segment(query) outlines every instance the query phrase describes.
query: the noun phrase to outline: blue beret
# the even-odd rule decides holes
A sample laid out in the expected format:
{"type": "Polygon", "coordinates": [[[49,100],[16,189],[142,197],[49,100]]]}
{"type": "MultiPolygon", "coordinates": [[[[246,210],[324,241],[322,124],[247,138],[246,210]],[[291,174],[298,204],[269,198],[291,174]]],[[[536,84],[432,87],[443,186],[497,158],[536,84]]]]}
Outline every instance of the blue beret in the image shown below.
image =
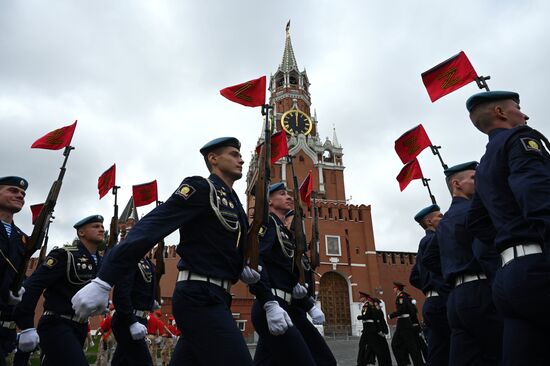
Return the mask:
{"type": "Polygon", "coordinates": [[[272,193],[277,191],[280,190],[285,190],[286,188],[284,183],[282,182],[278,182],[280,183],[276,183],[269,186],[268,190],[268,194],[272,194],[272,193]]]}
{"type": "Polygon", "coordinates": [[[420,223],[422,219],[423,219],[429,214],[433,212],[440,211],[440,207],[438,205],[434,204],[424,208],[417,213],[414,217],[414,220],[419,223],[420,223]]]}
{"type": "Polygon", "coordinates": [[[515,92],[505,91],[489,91],[487,92],[483,92],[472,95],[466,102],[466,109],[470,112],[477,106],[484,103],[500,100],[504,100],[509,99],[513,100],[517,103],[519,103],[519,94],[515,92]]]}
{"type": "Polygon", "coordinates": [[[456,173],[468,170],[475,170],[477,167],[479,163],[475,161],[472,161],[468,162],[456,165],[444,170],[444,173],[447,178],[456,173]]]}
{"type": "Polygon", "coordinates": [[[19,187],[20,188],[24,190],[26,190],[28,186],[28,181],[23,178],[16,176],[7,176],[5,177],[1,177],[0,180],[0,185],[13,186],[19,187]]]}
{"type": "Polygon", "coordinates": [[[91,215],[93,216],[89,216],[77,222],[73,227],[78,230],[81,227],[87,224],[92,223],[98,222],[103,223],[104,219],[103,216],[99,215],[91,215]]]}
{"type": "Polygon", "coordinates": [[[215,149],[221,147],[229,146],[234,147],[238,149],[240,149],[241,144],[240,144],[239,140],[233,137],[221,137],[213,140],[204,145],[200,150],[200,153],[204,156],[205,156],[210,152],[215,149]]]}

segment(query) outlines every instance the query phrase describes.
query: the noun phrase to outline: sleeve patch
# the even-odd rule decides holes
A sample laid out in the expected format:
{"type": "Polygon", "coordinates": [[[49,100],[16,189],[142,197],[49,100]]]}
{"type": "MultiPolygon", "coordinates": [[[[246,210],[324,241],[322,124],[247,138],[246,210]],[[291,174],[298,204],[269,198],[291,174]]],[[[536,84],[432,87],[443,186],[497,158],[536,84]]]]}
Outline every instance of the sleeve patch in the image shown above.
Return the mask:
{"type": "Polygon", "coordinates": [[[196,189],[194,188],[190,185],[186,183],[183,183],[176,191],[175,193],[180,196],[187,200],[188,199],[196,192],[196,189]]]}
{"type": "Polygon", "coordinates": [[[527,137],[522,137],[524,138],[520,138],[520,140],[526,152],[535,152],[541,154],[542,154],[541,147],[541,143],[535,139],[527,137]]]}
{"type": "Polygon", "coordinates": [[[46,266],[48,268],[52,268],[56,265],[57,261],[55,258],[51,257],[47,257],[45,261],[44,262],[44,266],[46,266]]]}

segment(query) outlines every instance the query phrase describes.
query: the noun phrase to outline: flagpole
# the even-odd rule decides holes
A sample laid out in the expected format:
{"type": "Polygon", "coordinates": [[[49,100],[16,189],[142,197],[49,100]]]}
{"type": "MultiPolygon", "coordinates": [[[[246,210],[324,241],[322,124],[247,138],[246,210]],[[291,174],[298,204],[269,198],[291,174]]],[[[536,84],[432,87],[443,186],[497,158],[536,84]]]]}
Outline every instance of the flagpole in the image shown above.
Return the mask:
{"type": "Polygon", "coordinates": [[[430,198],[432,202],[432,204],[436,204],[436,200],[434,195],[432,193],[428,182],[431,180],[427,178],[422,178],[422,182],[425,187],[427,187],[430,198]]]}
{"type": "Polygon", "coordinates": [[[475,80],[479,89],[485,89],[486,91],[490,91],[489,87],[486,81],[486,80],[490,80],[490,76],[478,76],[475,80]]]}
{"type": "Polygon", "coordinates": [[[444,162],[439,152],[439,149],[441,149],[441,146],[430,145],[430,148],[433,154],[436,155],[437,155],[444,170],[446,170],[448,167],[444,162]]]}

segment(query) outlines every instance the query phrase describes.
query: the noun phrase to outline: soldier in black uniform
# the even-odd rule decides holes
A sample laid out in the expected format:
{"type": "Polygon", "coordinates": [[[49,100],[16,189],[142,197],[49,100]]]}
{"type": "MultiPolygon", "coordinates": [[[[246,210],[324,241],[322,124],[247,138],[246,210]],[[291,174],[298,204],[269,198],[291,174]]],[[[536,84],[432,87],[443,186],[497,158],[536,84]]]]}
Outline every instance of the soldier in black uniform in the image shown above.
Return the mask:
{"type": "Polygon", "coordinates": [[[360,366],[367,364],[367,359],[366,355],[367,351],[367,343],[366,324],[366,320],[365,316],[367,311],[367,300],[369,295],[365,292],[359,291],[360,296],[360,300],[363,304],[361,310],[361,314],[357,316],[357,320],[361,320],[363,327],[360,338],[359,342],[359,346],[357,358],[357,365],[360,366]]]}
{"type": "Polygon", "coordinates": [[[389,333],[389,330],[381,304],[381,300],[378,298],[373,298],[374,302],[375,310],[375,319],[377,326],[378,330],[377,337],[378,337],[377,341],[380,346],[379,356],[378,361],[380,366],[386,365],[391,366],[392,364],[391,355],[390,351],[386,337],[389,333]]]}
{"type": "Polygon", "coordinates": [[[25,193],[29,183],[23,178],[14,176],[9,176],[0,178],[0,219],[3,223],[0,226],[0,366],[4,366],[6,356],[15,349],[16,337],[16,327],[13,316],[14,308],[21,300],[21,296],[25,290],[22,286],[18,294],[14,294],[10,289],[17,273],[17,271],[23,260],[24,249],[23,245],[28,238],[14,223],[13,216],[23,208],[25,193]]]}
{"type": "Polygon", "coordinates": [[[501,256],[501,266],[497,271],[493,286],[493,298],[497,308],[504,318],[503,365],[548,365],[548,346],[550,342],[550,318],[548,314],[550,307],[550,262],[548,258],[550,251],[550,160],[548,139],[539,132],[527,126],[528,117],[520,110],[518,93],[505,91],[492,91],[473,95],[466,104],[473,125],[490,138],[477,169],[475,183],[476,191],[468,217],[468,226],[477,237],[494,245],[501,256]]]}
{"type": "Polygon", "coordinates": [[[450,337],[450,330],[447,318],[447,309],[446,304],[450,288],[444,281],[441,271],[431,271],[422,264],[423,255],[429,242],[436,239],[435,232],[440,220],[443,216],[438,205],[435,204],[422,209],[415,215],[414,219],[425,231],[425,235],[420,241],[415,264],[411,270],[410,283],[415,287],[423,291],[426,297],[423,308],[423,318],[426,327],[424,331],[428,344],[428,350],[426,360],[427,366],[436,365],[447,365],[449,359],[450,337]]]}
{"type": "MultiPolygon", "coordinates": [[[[78,236],[78,241],[75,245],[53,250],[49,253],[46,259],[24,283],[26,291],[21,302],[16,309],[16,321],[18,326],[22,331],[19,338],[19,349],[25,352],[33,350],[40,339],[42,365],[69,365],[73,366],[88,365],[83,349],[84,343],[88,330],[88,319],[76,316],[71,306],[70,300],[75,293],[94,278],[101,264],[101,258],[98,254],[97,249],[104,239],[103,217],[99,215],[94,215],[82,219],[74,225],[78,236]],[[36,305],[43,291],[44,293],[44,311],[36,330],[34,326],[34,317],[36,305]]],[[[106,311],[107,302],[103,307],[106,311]]]]}
{"type": "Polygon", "coordinates": [[[417,336],[411,320],[411,314],[413,311],[413,305],[410,303],[411,299],[410,295],[404,291],[405,285],[399,282],[393,282],[396,295],[396,310],[389,315],[390,319],[398,318],[395,332],[393,336],[391,344],[394,355],[399,366],[408,364],[409,360],[409,353],[415,366],[423,365],[422,357],[417,340],[417,336]]]}
{"type": "Polygon", "coordinates": [[[285,214],[294,207],[293,199],[286,190],[284,183],[277,183],[269,186],[269,221],[265,234],[261,239],[260,248],[261,280],[257,283],[250,286],[250,292],[257,296],[252,308],[252,321],[260,339],[254,358],[254,365],[316,365],[315,360],[300,330],[295,327],[288,314],[291,302],[295,299],[302,299],[307,297],[307,288],[298,282],[298,270],[295,266],[294,258],[295,252],[295,244],[291,233],[284,224],[285,214]]]}
{"type": "Polygon", "coordinates": [[[388,362],[388,359],[385,348],[387,348],[387,343],[385,337],[381,336],[382,330],[378,311],[375,306],[373,297],[365,293],[360,292],[362,296],[364,296],[366,300],[361,313],[356,319],[363,321],[363,331],[360,342],[360,351],[357,363],[358,366],[363,366],[371,362],[367,360],[365,349],[368,347],[374,358],[378,359],[378,364],[382,366],[391,366],[391,357],[388,362]],[[363,354],[361,354],[361,347],[363,350],[363,354]],[[382,344],[385,343],[386,347],[382,344]]]}
{"type": "Polygon", "coordinates": [[[202,147],[200,151],[211,174],[208,179],[198,176],[186,178],[168,200],[154,209],[136,224],[126,238],[111,250],[97,278],[75,295],[72,301],[76,314],[87,315],[96,312],[107,301],[111,286],[121,280],[124,274],[134,270],[134,266],[162,239],[177,229],[181,231],[177,252],[181,258],[178,264],[179,273],[173,297],[173,313],[181,333],[170,364],[237,365],[248,365],[253,362],[243,337],[234,320],[230,309],[232,298],[229,288],[241,278],[246,284],[259,280],[260,275],[244,264],[244,256],[248,220],[236,193],[232,188],[234,182],[242,177],[243,161],[240,152],[240,143],[236,138],[225,137],[213,140],[202,147]]]}
{"type": "MultiPolygon", "coordinates": [[[[307,291],[307,296],[301,299],[293,299],[288,309],[288,313],[295,327],[299,330],[307,344],[317,365],[318,366],[327,366],[336,365],[336,361],[332,352],[328,346],[324,338],[314,325],[323,325],[325,321],[325,316],[321,309],[316,305],[315,296],[315,274],[313,270],[308,256],[304,252],[302,263],[304,269],[305,283],[308,284],[307,291]],[[307,315],[311,316],[311,321],[308,320],[307,315]]],[[[292,210],[285,214],[285,226],[290,229],[292,220],[296,211],[292,210]]]]}
{"type": "Polygon", "coordinates": [[[115,309],[111,325],[117,344],[111,365],[116,366],[122,365],[133,366],[149,366],[154,364],[145,340],[147,333],[147,315],[153,309],[155,302],[155,271],[153,263],[146,257],[139,261],[136,270],[128,275],[114,287],[113,298],[115,309]]]}

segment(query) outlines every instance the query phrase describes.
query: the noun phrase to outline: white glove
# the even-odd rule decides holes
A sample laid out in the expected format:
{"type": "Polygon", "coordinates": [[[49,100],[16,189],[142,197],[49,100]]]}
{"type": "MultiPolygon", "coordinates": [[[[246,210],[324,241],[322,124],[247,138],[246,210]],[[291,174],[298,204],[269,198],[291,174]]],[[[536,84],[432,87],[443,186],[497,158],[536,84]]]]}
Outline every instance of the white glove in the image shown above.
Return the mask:
{"type": "Polygon", "coordinates": [[[35,328],[29,328],[24,330],[19,334],[18,349],[23,352],[30,352],[34,350],[37,346],[39,342],[39,336],[37,333],[35,328]]]}
{"type": "Polygon", "coordinates": [[[152,310],[157,310],[161,309],[161,307],[157,300],[154,300],[154,304],[153,305],[152,310]]]}
{"type": "Polygon", "coordinates": [[[155,339],[155,342],[157,345],[161,343],[162,339],[162,338],[161,336],[157,336],[155,339]]]}
{"type": "Polygon", "coordinates": [[[280,307],[277,301],[269,301],[264,304],[263,308],[266,312],[266,316],[269,330],[270,333],[274,335],[281,335],[285,333],[288,328],[294,326],[289,316],[285,310],[280,307]]]}
{"type": "Polygon", "coordinates": [[[75,314],[81,319],[87,318],[91,315],[100,313],[108,307],[109,294],[111,287],[108,283],[96,277],[92,281],[77,292],[72,298],[72,307],[75,311],[75,314]]]}
{"type": "Polygon", "coordinates": [[[22,297],[25,292],[25,288],[23,287],[21,287],[16,296],[12,291],[8,291],[9,293],[8,305],[16,305],[20,303],[22,299],[22,297]]]}
{"type": "Polygon", "coordinates": [[[246,265],[243,269],[243,270],[240,276],[241,281],[242,281],[247,284],[253,284],[257,283],[260,279],[260,275],[259,271],[261,271],[261,266],[259,266],[257,272],[253,269],[246,265]]]}
{"type": "Polygon", "coordinates": [[[135,322],[130,326],[129,330],[133,340],[139,340],[145,338],[147,334],[147,327],[139,322],[135,322]]]}
{"type": "Polygon", "coordinates": [[[300,283],[299,283],[295,285],[292,291],[292,298],[299,299],[301,299],[307,296],[307,287],[302,286],[300,283]]]}
{"type": "Polygon", "coordinates": [[[312,319],[312,323],[315,325],[322,325],[325,321],[325,316],[323,312],[318,307],[314,305],[308,312],[312,319]]]}

